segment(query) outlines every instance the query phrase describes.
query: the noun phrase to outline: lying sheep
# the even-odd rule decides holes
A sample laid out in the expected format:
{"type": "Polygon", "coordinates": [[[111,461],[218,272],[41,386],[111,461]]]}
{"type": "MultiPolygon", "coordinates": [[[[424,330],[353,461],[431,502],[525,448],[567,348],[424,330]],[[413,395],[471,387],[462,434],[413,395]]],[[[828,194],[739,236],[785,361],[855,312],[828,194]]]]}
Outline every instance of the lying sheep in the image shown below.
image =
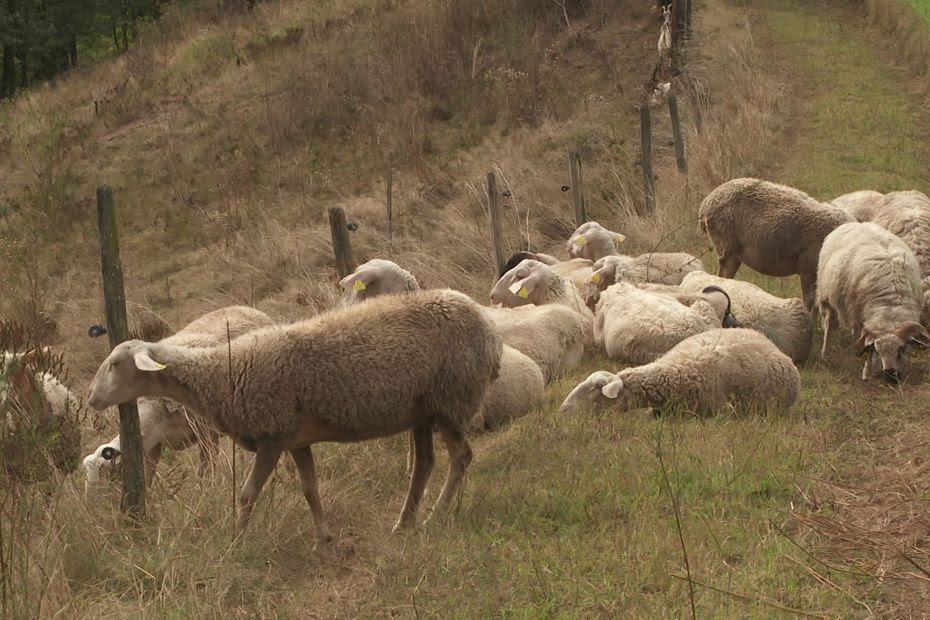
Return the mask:
{"type": "Polygon", "coordinates": [[[256,330],[222,345],[204,348],[131,341],[116,346],[98,370],[90,386],[89,404],[97,410],[142,396],[168,396],[209,418],[216,427],[256,454],[254,466],[240,493],[240,525],[246,525],[259,492],[285,449],[291,452],[316,526],[317,540],[323,542],[330,538],[323,516],[310,445],[320,441],[357,441],[387,436],[413,429],[416,440],[416,457],[409,490],[396,528],[412,525],[434,462],[432,443],[434,425],[442,434],[449,452],[449,472],[435,507],[447,508],[473,456],[462,430],[476,413],[499,369],[502,348],[500,338],[474,301],[455,291],[441,290],[377,297],[364,303],[331,311],[305,321],[256,330]]]}
{"type": "Polygon", "coordinates": [[[338,285],[344,290],[339,305],[349,305],[383,294],[407,292],[419,290],[420,286],[415,277],[409,272],[392,261],[380,259],[372,259],[356,268],[354,272],[343,278],[338,285]]]}
{"type": "Polygon", "coordinates": [[[641,289],[663,294],[686,306],[690,307],[699,301],[707,302],[713,309],[716,315],[718,323],[723,327],[743,327],[742,323],[734,316],[731,300],[727,292],[719,286],[711,285],[704,288],[698,293],[684,293],[679,286],[643,283],[636,286],[641,289]]]}
{"type": "MultiPolygon", "coordinates": [[[[703,299],[695,301],[690,307],[663,293],[643,290],[630,283],[621,282],[608,288],[601,296],[595,311],[594,335],[595,341],[602,346],[610,358],[624,363],[643,364],[653,361],[689,336],[721,326],[721,321],[712,305],[703,299]]],[[[726,307],[725,297],[722,305],[726,307]]]]}
{"type": "Polygon", "coordinates": [[[592,323],[569,308],[559,304],[521,306],[514,308],[487,308],[484,313],[493,324],[505,343],[529,357],[540,369],[546,384],[561,376],[581,361],[586,346],[592,339],[592,323]]]}
{"type": "Polygon", "coordinates": [[[595,261],[605,256],[617,254],[617,244],[621,243],[626,239],[623,234],[610,231],[597,222],[589,221],[578,227],[572,234],[567,242],[567,250],[570,258],[581,258],[595,261]]]}
{"type": "Polygon", "coordinates": [[[499,278],[504,276],[507,272],[516,267],[524,260],[535,260],[550,266],[555,273],[570,280],[578,292],[583,295],[593,270],[591,260],[580,258],[574,258],[566,261],[562,261],[547,254],[535,253],[523,251],[516,253],[510,257],[499,274],[499,278]]]}
{"type": "MultiPolygon", "coordinates": [[[[51,355],[48,349],[35,349],[21,353],[4,352],[0,360],[0,411],[3,415],[6,436],[14,441],[23,433],[36,437],[41,437],[47,448],[52,464],[63,473],[69,473],[76,468],[80,454],[80,416],[83,403],[51,372],[36,369],[42,365],[42,357],[51,355]]],[[[12,473],[27,475],[20,471],[21,466],[31,467],[24,459],[29,460],[27,455],[13,457],[7,453],[8,461],[17,471],[12,473]]]]}
{"type": "Polygon", "coordinates": [[[528,304],[542,305],[547,304],[564,304],[590,320],[594,318],[577,290],[568,279],[555,272],[553,267],[539,261],[527,259],[521,262],[502,276],[494,285],[490,294],[491,304],[500,304],[506,307],[515,307],[528,304]]]}
{"type": "Polygon", "coordinates": [[[570,413],[584,408],[607,407],[624,411],[647,407],[660,411],[665,404],[678,403],[697,413],[712,413],[729,406],[742,410],[748,407],[772,405],[788,408],[796,401],[800,390],[800,376],[795,364],[764,336],[753,329],[712,329],[685,339],[656,361],[645,365],[627,369],[614,374],[603,371],[595,372],[573,389],[560,406],[563,413],[570,413]]]}
{"type": "MultiPolygon", "coordinates": [[[[198,420],[190,417],[181,406],[162,398],[141,398],[138,402],[138,412],[143,454],[145,458],[146,482],[150,485],[164,448],[180,451],[196,444],[200,449],[200,476],[213,464],[218,447],[216,432],[198,420]]],[[[84,458],[83,463],[86,477],[85,484],[85,496],[92,500],[99,491],[101,480],[112,473],[117,459],[121,454],[120,436],[118,435],[84,458]]]]}
{"type": "Polygon", "coordinates": [[[501,277],[524,260],[536,260],[548,265],[553,266],[561,262],[559,259],[551,255],[542,253],[525,251],[520,251],[513,254],[506,262],[498,274],[498,277],[501,277]]]}
{"type": "Polygon", "coordinates": [[[721,184],[702,201],[699,212],[700,229],[708,235],[719,257],[719,277],[734,278],[742,263],[763,274],[774,276],[787,276],[796,274],[800,276],[805,307],[810,311],[816,298],[817,261],[823,240],[834,228],[852,220],[848,213],[836,206],[820,203],[806,194],[793,188],[753,178],[737,178],[721,184]]]}
{"type": "Polygon", "coordinates": [[[879,202],[872,221],[898,236],[914,253],[919,265],[921,281],[921,299],[922,317],[925,322],[930,320],[930,198],[918,191],[890,192],[879,202]]]}
{"type": "Polygon", "coordinates": [[[719,277],[704,273],[687,274],[680,287],[681,291],[688,293],[699,293],[709,286],[716,286],[726,291],[732,301],[734,314],[742,326],[756,330],[767,336],[779,349],[798,363],[805,361],[809,355],[812,343],[812,324],[810,315],[801,300],[797,298],[784,299],[770,294],[752,283],[719,277]]]}
{"type": "Polygon", "coordinates": [[[678,285],[687,274],[694,271],[704,272],[703,265],[699,259],[687,253],[648,253],[636,257],[615,255],[603,257],[592,265],[593,273],[589,279],[584,293],[587,305],[593,309],[596,304],[602,291],[617,282],[626,281],[638,284],[647,283],[665,285],[678,285]]]}
{"type": "Polygon", "coordinates": [[[874,223],[850,223],[841,226],[827,236],[819,259],[817,304],[822,317],[824,334],[821,356],[825,357],[830,328],[837,322],[860,333],[857,346],[860,355],[868,353],[868,358],[863,368],[862,379],[883,377],[890,382],[897,382],[906,370],[908,352],[911,347],[930,345],[930,335],[919,322],[921,314],[921,282],[918,261],[911,249],[897,236],[874,223]]]}
{"type": "Polygon", "coordinates": [[[861,190],[841,195],[828,203],[842,209],[849,215],[852,221],[864,222],[871,221],[875,213],[877,206],[885,196],[879,192],[871,190],[861,190]]]}

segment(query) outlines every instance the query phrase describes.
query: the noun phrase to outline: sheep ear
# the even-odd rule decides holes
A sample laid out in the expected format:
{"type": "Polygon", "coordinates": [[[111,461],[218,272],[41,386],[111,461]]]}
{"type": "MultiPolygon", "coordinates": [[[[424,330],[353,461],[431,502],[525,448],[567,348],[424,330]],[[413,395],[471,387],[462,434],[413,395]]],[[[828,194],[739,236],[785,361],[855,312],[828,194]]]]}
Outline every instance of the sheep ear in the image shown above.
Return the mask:
{"type": "Polygon", "coordinates": [[[531,291],[531,288],[527,286],[529,282],[530,278],[528,277],[514,283],[509,287],[509,291],[513,294],[524,299],[528,298],[531,291]]]}
{"type": "Polygon", "coordinates": [[[919,323],[915,321],[909,321],[901,326],[896,332],[901,339],[907,341],[911,344],[918,347],[923,347],[930,346],[930,335],[924,327],[919,323]]]}
{"type": "Polygon", "coordinates": [[[869,332],[863,330],[860,335],[856,343],[857,356],[861,356],[868,352],[869,348],[874,344],[874,339],[869,332]]]}
{"type": "Polygon", "coordinates": [[[136,366],[139,370],[152,372],[164,370],[167,366],[151,358],[147,350],[138,351],[134,356],[134,361],[136,366]]]}
{"type": "Polygon", "coordinates": [[[619,378],[603,386],[601,389],[602,394],[609,399],[616,399],[619,395],[623,388],[623,381],[619,378]]]}
{"type": "Polygon", "coordinates": [[[615,233],[615,242],[618,243],[622,243],[624,242],[626,238],[624,234],[620,233],[615,233]]]}

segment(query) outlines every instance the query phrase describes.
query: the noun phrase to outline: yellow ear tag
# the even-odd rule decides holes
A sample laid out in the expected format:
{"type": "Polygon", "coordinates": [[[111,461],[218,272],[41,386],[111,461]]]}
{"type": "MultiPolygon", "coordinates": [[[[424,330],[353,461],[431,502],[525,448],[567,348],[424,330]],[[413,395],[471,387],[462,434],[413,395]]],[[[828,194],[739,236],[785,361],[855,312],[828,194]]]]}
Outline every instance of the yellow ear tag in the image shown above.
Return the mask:
{"type": "Polygon", "coordinates": [[[353,290],[359,292],[367,289],[366,285],[362,281],[357,279],[353,285],[353,290]]]}
{"type": "Polygon", "coordinates": [[[582,235],[578,235],[576,239],[575,238],[575,243],[579,244],[580,245],[585,245],[587,241],[586,242],[586,238],[582,235]]]}
{"type": "Polygon", "coordinates": [[[153,361],[154,364],[158,370],[162,370],[166,368],[167,368],[167,366],[163,364],[156,362],[153,361]]]}
{"type": "Polygon", "coordinates": [[[619,243],[621,243],[625,241],[625,235],[618,233],[616,235],[616,241],[619,243]]]}
{"type": "Polygon", "coordinates": [[[527,300],[529,293],[528,289],[524,286],[519,289],[517,295],[522,298],[527,300]]]}
{"type": "Polygon", "coordinates": [[[599,283],[601,279],[601,277],[599,273],[598,272],[594,272],[589,280],[594,283],[599,283]]]}

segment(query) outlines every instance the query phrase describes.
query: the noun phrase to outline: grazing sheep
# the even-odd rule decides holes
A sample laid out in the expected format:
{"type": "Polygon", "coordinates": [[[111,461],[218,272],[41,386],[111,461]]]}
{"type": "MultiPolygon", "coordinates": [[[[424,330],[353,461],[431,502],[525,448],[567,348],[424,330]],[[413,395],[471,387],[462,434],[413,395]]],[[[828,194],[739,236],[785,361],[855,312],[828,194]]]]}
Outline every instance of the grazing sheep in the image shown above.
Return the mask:
{"type": "Polygon", "coordinates": [[[356,268],[354,272],[343,278],[338,285],[344,290],[339,305],[350,305],[381,294],[397,293],[415,291],[420,289],[418,282],[412,274],[392,261],[380,259],[372,259],[356,268]]]}
{"type": "Polygon", "coordinates": [[[601,296],[595,312],[594,335],[595,341],[602,346],[610,358],[624,363],[643,364],[653,361],[689,336],[721,326],[721,322],[711,304],[704,300],[698,300],[690,307],[665,294],[641,289],[627,282],[620,282],[608,288],[601,296]]]}
{"type": "Polygon", "coordinates": [[[809,355],[812,344],[812,320],[801,299],[795,298],[784,299],[770,294],[759,287],[749,282],[723,278],[705,273],[693,273],[686,276],[680,287],[681,291],[688,293],[699,293],[709,286],[716,286],[725,291],[731,299],[733,312],[741,326],[757,330],[767,336],[779,349],[798,363],[805,361],[809,355]]]}
{"type": "Polygon", "coordinates": [[[918,261],[922,286],[921,299],[922,317],[925,322],[930,320],[930,198],[918,191],[903,191],[886,194],[878,205],[872,221],[898,236],[914,253],[918,261]]]}
{"type": "Polygon", "coordinates": [[[646,283],[668,285],[678,285],[687,274],[694,271],[704,272],[703,265],[699,259],[687,253],[648,253],[635,257],[618,255],[602,257],[593,264],[593,272],[588,281],[585,291],[586,304],[593,309],[602,291],[619,281],[628,281],[637,284],[646,283]]]}
{"type": "Polygon", "coordinates": [[[626,240],[623,234],[610,231],[597,222],[589,221],[578,227],[572,234],[567,242],[567,250],[570,258],[582,258],[595,261],[605,256],[617,254],[617,244],[626,240]]]}
{"type": "MultiPolygon", "coordinates": [[[[217,433],[197,419],[191,419],[181,406],[162,398],[141,398],[138,402],[138,410],[143,452],[145,456],[146,480],[150,485],[164,447],[180,452],[195,444],[200,447],[200,472],[202,476],[212,464],[217,451],[217,433]]],[[[106,443],[101,445],[83,460],[86,478],[85,483],[85,496],[91,500],[98,492],[102,477],[112,472],[120,453],[120,436],[118,435],[106,443]]]]}
{"type": "Polygon", "coordinates": [[[486,308],[485,313],[501,336],[504,343],[521,352],[535,362],[542,372],[546,384],[559,377],[581,361],[586,345],[592,338],[591,323],[576,312],[560,304],[551,304],[542,306],[525,305],[514,308],[486,308]]]}
{"type": "Polygon", "coordinates": [[[721,184],[702,201],[699,212],[701,230],[708,235],[719,257],[719,276],[733,279],[742,263],[763,274],[774,276],[787,276],[796,274],[800,276],[805,307],[810,311],[816,298],[817,261],[823,240],[834,228],[851,220],[849,214],[835,206],[822,204],[799,190],[754,178],[738,178],[721,184]]]}
{"type": "MultiPolygon", "coordinates": [[[[0,408],[8,437],[15,442],[21,432],[47,439],[48,454],[55,467],[64,473],[75,470],[80,456],[80,416],[82,405],[79,399],[55,376],[50,372],[34,370],[40,355],[48,354],[47,348],[20,353],[4,352],[0,360],[0,408]]],[[[18,471],[20,465],[28,465],[24,462],[15,464],[18,471]]],[[[21,460],[18,455],[9,462],[21,460]]]]}
{"type": "Polygon", "coordinates": [[[753,330],[737,328],[709,330],[685,339],[656,361],[645,365],[623,370],[615,374],[602,371],[595,372],[573,389],[560,406],[562,412],[569,413],[585,408],[608,407],[624,411],[647,407],[659,410],[666,404],[680,403],[697,413],[713,413],[729,405],[739,410],[754,406],[776,405],[787,409],[796,401],[800,390],[800,376],[795,364],[764,336],[753,330]]]}
{"type": "Polygon", "coordinates": [[[831,326],[837,322],[860,333],[856,346],[860,355],[868,352],[868,358],[863,368],[862,379],[883,377],[889,382],[897,382],[906,370],[908,353],[911,346],[925,346],[930,343],[930,335],[919,322],[921,314],[921,285],[918,261],[911,249],[897,236],[874,223],[850,223],[841,226],[827,236],[819,259],[817,304],[822,317],[824,334],[821,356],[825,358],[827,341],[831,326]]]}
{"type": "Polygon", "coordinates": [[[479,408],[488,387],[498,374],[502,349],[501,340],[476,303],[463,294],[448,289],[377,297],[361,304],[335,310],[301,322],[256,330],[222,345],[205,348],[130,341],[117,345],[99,368],[90,386],[89,404],[97,410],[142,396],[169,396],[210,419],[217,428],[257,455],[254,466],[242,489],[240,525],[246,525],[257,497],[284,449],[291,452],[315,523],[318,542],[330,539],[323,517],[310,445],[320,441],[352,442],[388,436],[412,429],[416,440],[415,464],[408,494],[395,529],[412,524],[433,466],[432,432],[435,425],[441,432],[449,452],[449,471],[436,505],[438,509],[447,508],[473,456],[462,431],[479,408]]]}
{"type": "Polygon", "coordinates": [[[871,221],[879,204],[883,200],[884,195],[876,191],[870,190],[861,190],[845,194],[831,200],[829,203],[844,210],[851,217],[852,221],[864,222],[871,221]]]}

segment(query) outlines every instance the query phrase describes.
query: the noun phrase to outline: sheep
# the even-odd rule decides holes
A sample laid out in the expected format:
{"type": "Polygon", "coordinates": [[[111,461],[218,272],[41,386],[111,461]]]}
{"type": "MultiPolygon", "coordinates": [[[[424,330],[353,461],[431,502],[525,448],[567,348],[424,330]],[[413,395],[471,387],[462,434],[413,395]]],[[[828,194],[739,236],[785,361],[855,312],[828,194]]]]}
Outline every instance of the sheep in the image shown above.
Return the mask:
{"type": "Polygon", "coordinates": [[[593,272],[587,283],[584,295],[587,304],[591,309],[595,306],[601,293],[609,286],[620,281],[628,281],[638,284],[646,283],[670,285],[679,285],[686,274],[695,271],[704,272],[703,265],[699,259],[687,253],[649,253],[634,257],[618,255],[601,257],[592,266],[593,272]]]}
{"type": "Polygon", "coordinates": [[[551,255],[542,253],[525,251],[520,251],[513,254],[505,263],[498,273],[498,277],[501,277],[516,266],[521,262],[528,259],[538,261],[548,265],[553,266],[562,261],[551,255]]]}
{"type": "Polygon", "coordinates": [[[871,190],[860,190],[853,192],[844,194],[831,200],[829,204],[840,208],[850,215],[852,221],[864,222],[872,220],[877,206],[884,199],[884,194],[871,190]]]}
{"type": "Polygon", "coordinates": [[[642,364],[653,361],[684,339],[694,334],[721,326],[721,321],[712,305],[704,299],[697,301],[690,307],[665,294],[643,290],[630,283],[622,282],[610,287],[602,294],[595,313],[594,333],[595,341],[601,345],[611,359],[627,363],[642,364]]]}
{"type": "Polygon", "coordinates": [[[772,295],[752,283],[724,278],[705,273],[691,273],[686,276],[679,289],[685,293],[701,293],[707,286],[717,286],[728,293],[733,305],[733,312],[742,326],[756,330],[767,336],[776,346],[797,363],[801,363],[808,358],[812,344],[812,324],[811,317],[800,298],[785,299],[772,295]]]}
{"type": "Polygon", "coordinates": [[[356,268],[354,272],[343,278],[338,285],[344,290],[339,305],[349,305],[382,294],[414,291],[420,289],[419,283],[412,274],[392,261],[380,259],[372,259],[356,268]]]}
{"type": "Polygon", "coordinates": [[[753,178],[739,178],[722,183],[703,199],[699,211],[700,228],[710,239],[719,258],[718,277],[734,278],[742,263],[763,274],[773,276],[800,275],[804,306],[810,311],[816,298],[817,261],[823,239],[837,226],[851,221],[850,215],[838,207],[821,203],[797,189],[753,178]]]}
{"type": "Polygon", "coordinates": [[[527,356],[540,368],[546,385],[578,364],[582,359],[586,345],[592,341],[592,324],[578,313],[559,303],[541,306],[527,305],[514,308],[485,308],[485,315],[493,324],[505,343],[527,356]]]}
{"type": "Polygon", "coordinates": [[[818,280],[817,305],[822,317],[824,335],[821,356],[826,357],[826,346],[831,326],[835,323],[850,327],[859,334],[857,349],[860,355],[869,353],[862,371],[862,380],[882,377],[895,384],[906,371],[908,351],[911,347],[930,345],[930,335],[919,322],[921,314],[921,285],[919,265],[916,256],[903,240],[875,223],[849,223],[839,227],[828,235],[824,242],[818,265],[818,280]]]}
{"type": "Polygon", "coordinates": [[[525,260],[536,260],[550,266],[555,273],[568,279],[583,296],[585,289],[593,270],[591,260],[580,258],[574,258],[566,261],[562,261],[556,258],[546,254],[522,251],[516,253],[510,257],[503,267],[498,276],[501,277],[525,260]]]}
{"type": "Polygon", "coordinates": [[[578,227],[572,234],[567,242],[567,250],[570,258],[582,258],[595,261],[605,256],[617,254],[617,244],[626,240],[623,234],[610,231],[597,222],[589,221],[578,227]]]}
{"type": "MultiPolygon", "coordinates": [[[[141,398],[138,402],[138,413],[143,452],[145,456],[146,482],[150,485],[164,447],[180,452],[195,444],[200,445],[200,476],[212,465],[217,449],[217,434],[197,419],[191,418],[182,407],[162,398],[141,398]]],[[[101,445],[83,459],[85,474],[85,496],[91,500],[98,492],[102,476],[112,472],[121,451],[120,435],[101,445]]]]}
{"type": "Polygon", "coordinates": [[[560,406],[563,413],[571,413],[584,408],[609,407],[624,411],[647,407],[659,412],[664,405],[680,402],[696,413],[712,413],[730,405],[740,411],[753,406],[773,405],[787,409],[797,400],[800,389],[800,374],[793,362],[758,331],[742,328],[725,329],[719,328],[696,334],[682,341],[660,358],[649,364],[623,370],[615,374],[603,371],[593,373],[573,389],[560,406]]]}
{"type": "Polygon", "coordinates": [[[925,322],[930,321],[930,198],[918,191],[889,192],[878,204],[872,221],[898,236],[914,253],[918,261],[921,280],[921,298],[922,318],[925,322]]]}
{"type": "Polygon", "coordinates": [[[731,300],[727,292],[718,286],[712,285],[705,287],[698,293],[684,293],[679,286],[657,284],[641,283],[636,286],[643,290],[663,294],[686,306],[690,307],[701,300],[711,305],[717,317],[718,321],[722,327],[743,327],[742,323],[732,314],[732,305],[731,300]]]}
{"type": "Polygon", "coordinates": [[[377,297],[360,304],[333,310],[293,324],[258,329],[222,345],[204,348],[133,341],[118,344],[104,361],[91,382],[88,403],[97,410],[142,396],[168,396],[203,416],[245,448],[256,452],[254,466],[240,493],[240,528],[246,525],[258,495],[284,449],[291,452],[316,526],[318,544],[331,539],[323,516],[310,445],[320,441],[352,442],[383,437],[413,429],[416,440],[416,457],[409,490],[394,531],[412,524],[433,466],[432,430],[438,426],[449,452],[449,470],[435,508],[447,508],[473,456],[462,431],[479,407],[491,382],[497,377],[502,353],[501,340],[476,303],[463,294],[448,289],[377,297]]]}
{"type": "MultiPolygon", "coordinates": [[[[69,473],[76,468],[80,455],[80,419],[82,404],[79,398],[51,372],[36,369],[42,364],[43,357],[52,355],[46,347],[19,353],[7,351],[0,358],[0,410],[4,415],[4,421],[8,435],[14,442],[21,432],[40,435],[49,439],[46,446],[53,465],[63,473],[69,473]]],[[[9,463],[14,463],[19,458],[11,458],[9,463]]]]}
{"type": "Polygon", "coordinates": [[[492,288],[490,298],[491,304],[500,304],[507,307],[515,307],[527,304],[543,305],[553,303],[563,304],[590,320],[594,318],[577,290],[568,279],[555,272],[553,267],[536,260],[526,259],[503,275],[492,288]]]}

